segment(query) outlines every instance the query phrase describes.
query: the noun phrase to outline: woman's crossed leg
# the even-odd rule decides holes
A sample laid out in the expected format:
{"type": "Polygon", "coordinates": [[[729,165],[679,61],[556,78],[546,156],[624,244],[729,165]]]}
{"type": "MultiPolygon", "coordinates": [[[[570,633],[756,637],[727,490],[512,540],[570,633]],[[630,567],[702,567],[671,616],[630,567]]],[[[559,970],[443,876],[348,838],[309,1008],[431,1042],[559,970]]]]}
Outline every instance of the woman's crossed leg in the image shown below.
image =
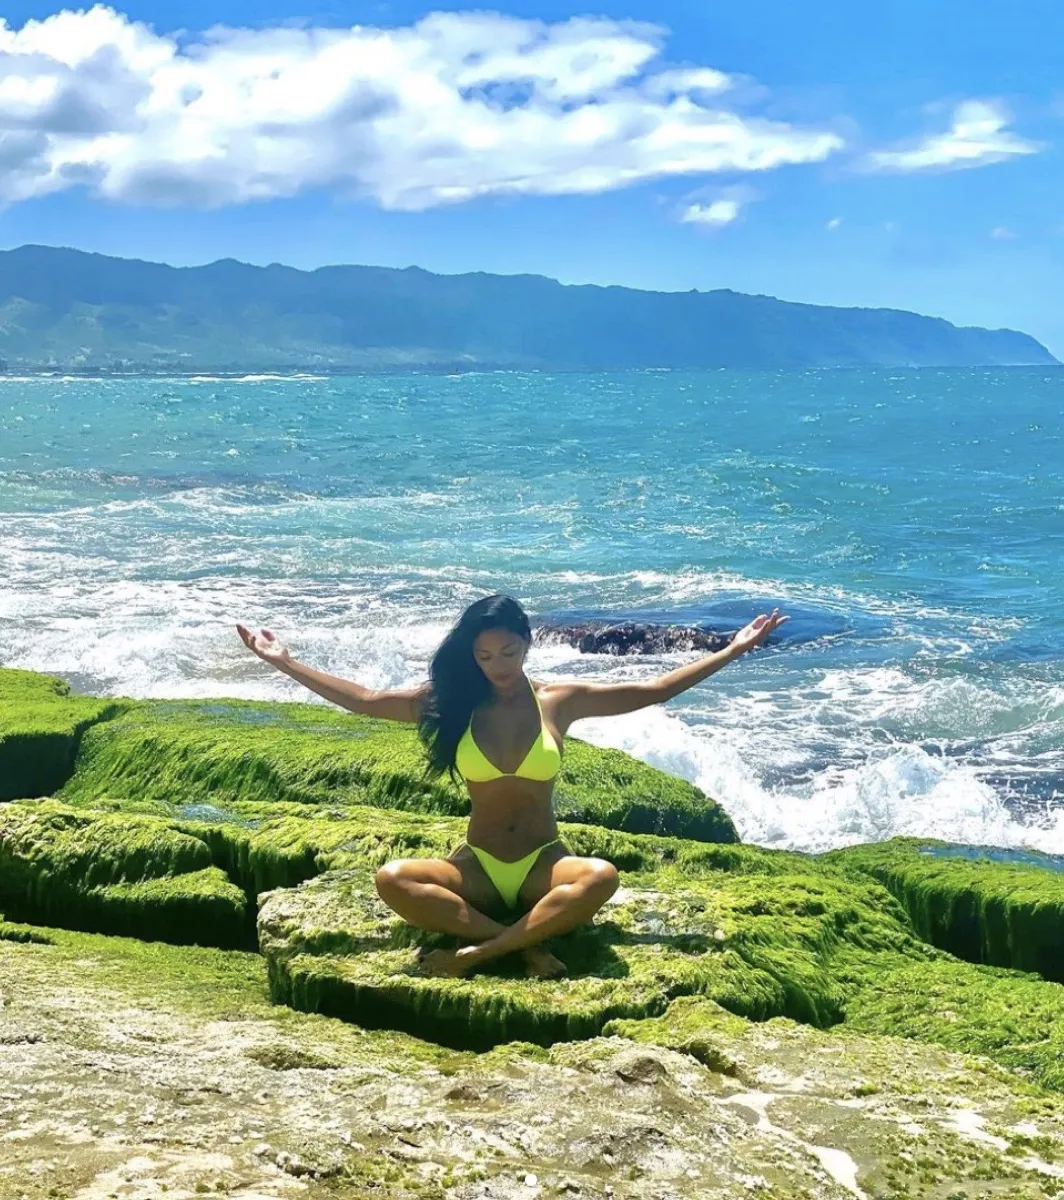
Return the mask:
{"type": "Polygon", "coordinates": [[[482,964],[509,953],[522,952],[531,973],[548,977],[563,973],[566,967],[540,944],[548,938],[565,933],[590,920],[608,900],[619,885],[616,867],[602,859],[574,857],[560,844],[544,850],[523,883],[518,902],[523,914],[507,925],[487,914],[502,907],[497,891],[470,850],[464,844],[448,859],[405,859],[389,863],[376,873],[376,887],[383,901],[408,923],[428,931],[452,934],[473,944],[454,950],[434,950],[422,958],[422,970],[429,974],[460,976],[482,964]]]}

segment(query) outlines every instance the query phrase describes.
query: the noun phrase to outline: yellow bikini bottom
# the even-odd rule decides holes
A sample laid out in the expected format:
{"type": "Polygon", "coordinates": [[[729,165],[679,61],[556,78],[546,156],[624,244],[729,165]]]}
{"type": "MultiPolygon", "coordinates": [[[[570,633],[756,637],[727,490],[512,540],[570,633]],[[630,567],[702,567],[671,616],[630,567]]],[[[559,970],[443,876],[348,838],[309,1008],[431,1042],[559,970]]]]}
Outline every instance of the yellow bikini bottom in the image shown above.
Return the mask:
{"type": "Polygon", "coordinates": [[[516,861],[500,860],[479,847],[466,843],[499,893],[505,904],[511,908],[516,907],[522,885],[541,854],[544,850],[560,842],[560,838],[555,838],[535,849],[531,853],[516,861]]]}

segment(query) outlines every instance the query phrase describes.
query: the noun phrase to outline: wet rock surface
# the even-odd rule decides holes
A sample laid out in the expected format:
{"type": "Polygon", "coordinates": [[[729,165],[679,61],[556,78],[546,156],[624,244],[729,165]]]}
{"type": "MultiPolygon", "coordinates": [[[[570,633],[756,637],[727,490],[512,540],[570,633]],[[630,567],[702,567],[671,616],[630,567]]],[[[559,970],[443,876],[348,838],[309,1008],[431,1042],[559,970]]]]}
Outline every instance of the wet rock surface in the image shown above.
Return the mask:
{"type": "Polygon", "coordinates": [[[691,1054],[654,1041],[669,1038],[666,1019],[619,1023],[614,1035],[542,1049],[516,1044],[486,1054],[454,1053],[395,1033],[376,1033],[268,1004],[263,962],[251,955],[54,931],[55,946],[0,941],[0,1196],[5,1200],[191,1199],[207,1194],[246,1200],[287,1197],[363,1196],[519,1200],[548,1196],[720,1200],[749,1196],[793,1200],[845,1200],[850,1197],[1031,1198],[1064,1194],[1064,1104],[987,1063],[911,1042],[818,1031],[781,1019],[755,1025],[724,1013],[707,1001],[682,1001],[727,1054],[742,1078],[710,1069],[691,1054]]]}

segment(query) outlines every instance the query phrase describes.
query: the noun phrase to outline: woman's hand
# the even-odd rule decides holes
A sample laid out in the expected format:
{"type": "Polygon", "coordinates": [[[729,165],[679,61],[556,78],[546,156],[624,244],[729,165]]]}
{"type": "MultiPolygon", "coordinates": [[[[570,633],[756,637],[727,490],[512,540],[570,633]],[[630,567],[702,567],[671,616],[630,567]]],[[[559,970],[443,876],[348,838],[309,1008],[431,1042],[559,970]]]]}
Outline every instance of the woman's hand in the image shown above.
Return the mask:
{"type": "Polygon", "coordinates": [[[779,608],[773,610],[771,615],[762,614],[738,632],[732,640],[730,646],[737,648],[739,653],[745,653],[760,645],[770,633],[788,620],[788,616],[778,617],[779,608]]]}
{"type": "Polygon", "coordinates": [[[291,656],[287,647],[270,631],[266,629],[260,629],[259,634],[253,634],[244,626],[237,624],[236,628],[240,637],[244,643],[252,652],[265,661],[276,667],[291,661],[291,656]]]}

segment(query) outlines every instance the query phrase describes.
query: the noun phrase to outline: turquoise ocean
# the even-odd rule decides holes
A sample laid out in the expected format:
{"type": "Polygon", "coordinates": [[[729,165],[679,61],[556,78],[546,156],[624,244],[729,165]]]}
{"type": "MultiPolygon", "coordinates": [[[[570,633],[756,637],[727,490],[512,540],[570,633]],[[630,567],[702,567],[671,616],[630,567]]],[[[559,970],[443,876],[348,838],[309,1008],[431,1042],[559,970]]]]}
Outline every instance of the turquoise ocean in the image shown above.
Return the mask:
{"type": "MultiPolygon", "coordinates": [[[[379,688],[422,680],[430,654],[466,604],[491,591],[514,594],[536,619],[597,617],[699,622],[730,632],[777,605],[792,618],[770,642],[662,707],[575,726],[572,733],[690,779],[725,803],[745,841],[813,850],[904,833],[1064,853],[1064,369],[940,370],[569,374],[507,373],[346,377],[138,379],[5,378],[0,383],[0,664],[60,673],[79,690],[144,697],[316,698],[250,655],[234,634],[235,621],[273,628],[305,662],[379,688]]],[[[647,679],[695,656],[607,657],[547,644],[533,647],[527,669],[535,678],[647,679]]]]}

